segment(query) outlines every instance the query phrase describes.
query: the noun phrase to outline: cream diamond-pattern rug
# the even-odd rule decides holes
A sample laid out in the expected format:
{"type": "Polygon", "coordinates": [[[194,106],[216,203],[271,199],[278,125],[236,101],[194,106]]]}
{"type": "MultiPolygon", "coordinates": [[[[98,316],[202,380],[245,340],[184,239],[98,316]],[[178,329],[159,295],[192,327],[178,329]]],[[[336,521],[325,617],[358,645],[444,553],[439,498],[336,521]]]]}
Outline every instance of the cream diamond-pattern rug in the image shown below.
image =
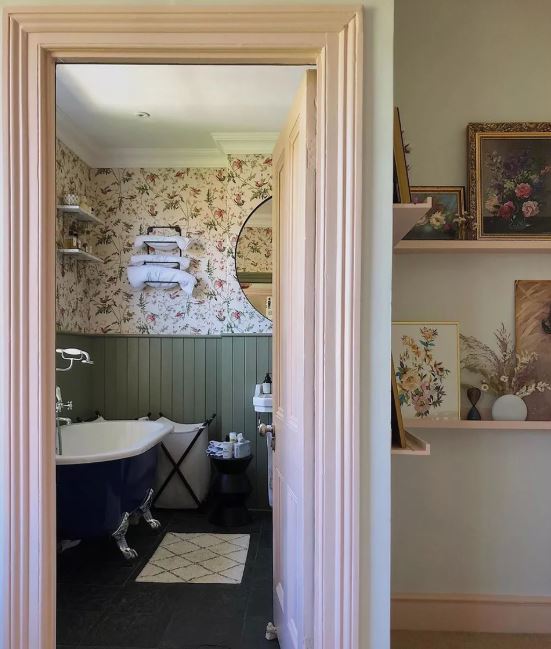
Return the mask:
{"type": "Polygon", "coordinates": [[[136,579],[137,582],[180,583],[226,583],[237,584],[241,583],[248,551],[250,539],[250,534],[186,533],[167,533],[157,549],[136,579]]]}

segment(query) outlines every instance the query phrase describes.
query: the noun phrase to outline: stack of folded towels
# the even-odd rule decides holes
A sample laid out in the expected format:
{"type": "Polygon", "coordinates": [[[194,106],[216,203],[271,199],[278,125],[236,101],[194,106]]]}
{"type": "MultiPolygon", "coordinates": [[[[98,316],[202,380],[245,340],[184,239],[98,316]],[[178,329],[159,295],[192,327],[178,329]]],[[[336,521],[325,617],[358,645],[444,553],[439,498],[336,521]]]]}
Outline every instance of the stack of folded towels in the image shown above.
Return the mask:
{"type": "Polygon", "coordinates": [[[179,236],[141,235],[135,238],[134,247],[138,249],[146,245],[155,251],[159,250],[163,254],[136,254],[131,257],[130,264],[127,270],[129,283],[134,289],[142,289],[146,286],[169,289],[179,286],[187,295],[191,295],[196,284],[196,278],[186,271],[189,267],[190,261],[188,257],[183,257],[173,253],[178,249],[184,252],[191,243],[190,239],[179,236]]]}
{"type": "Polygon", "coordinates": [[[223,456],[223,442],[215,441],[210,441],[208,446],[206,452],[209,457],[222,458],[223,456]]]}

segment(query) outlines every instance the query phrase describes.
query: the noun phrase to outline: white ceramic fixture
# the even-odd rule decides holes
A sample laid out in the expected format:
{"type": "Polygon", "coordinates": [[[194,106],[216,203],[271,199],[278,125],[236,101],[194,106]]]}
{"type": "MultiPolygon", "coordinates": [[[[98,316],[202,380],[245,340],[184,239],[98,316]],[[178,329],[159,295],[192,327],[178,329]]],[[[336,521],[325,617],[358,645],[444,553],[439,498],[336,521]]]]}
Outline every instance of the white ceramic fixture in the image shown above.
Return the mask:
{"type": "Polygon", "coordinates": [[[262,389],[262,384],[257,384],[255,388],[255,393],[253,397],[253,405],[256,412],[265,413],[272,413],[272,394],[263,394],[262,389]]]}
{"type": "Polygon", "coordinates": [[[153,447],[162,440],[165,436],[173,431],[173,425],[166,422],[128,420],[130,421],[106,421],[72,424],[60,427],[63,449],[63,455],[56,455],[56,464],[62,465],[69,464],[84,464],[114,460],[137,456],[153,447]]]}

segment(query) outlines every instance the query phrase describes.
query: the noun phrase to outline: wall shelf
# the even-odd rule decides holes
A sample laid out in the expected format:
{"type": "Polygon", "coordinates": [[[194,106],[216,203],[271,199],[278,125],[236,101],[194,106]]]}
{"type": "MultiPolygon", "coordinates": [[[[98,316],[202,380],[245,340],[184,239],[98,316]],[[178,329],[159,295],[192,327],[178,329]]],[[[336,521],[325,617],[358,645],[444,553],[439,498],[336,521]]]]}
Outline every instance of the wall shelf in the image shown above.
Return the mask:
{"type": "Polygon", "coordinates": [[[62,255],[67,257],[71,257],[79,261],[94,263],[104,263],[104,260],[80,249],[76,248],[64,248],[62,249],[58,249],[58,253],[62,254],[62,255]]]}
{"type": "Polygon", "coordinates": [[[429,197],[426,202],[416,204],[412,203],[394,204],[393,207],[393,245],[396,246],[408,233],[415,225],[432,207],[432,198],[429,197]]]}
{"type": "Polygon", "coordinates": [[[391,452],[392,455],[403,455],[430,456],[430,443],[428,443],[422,439],[406,431],[406,447],[402,448],[392,447],[391,452]]]}
{"type": "Polygon", "coordinates": [[[497,421],[489,420],[481,421],[459,420],[446,420],[426,419],[422,420],[414,419],[409,419],[404,421],[404,427],[408,430],[418,433],[430,431],[472,431],[476,432],[495,431],[547,431],[551,432],[551,421],[497,421]]]}
{"type": "Polygon", "coordinates": [[[88,211],[83,209],[79,206],[73,205],[58,205],[57,208],[62,213],[71,215],[74,219],[80,221],[85,222],[89,222],[95,224],[103,224],[103,221],[98,217],[92,213],[88,211]]]}
{"type": "Polygon", "coordinates": [[[544,253],[551,252],[551,240],[512,241],[508,240],[476,240],[472,241],[454,240],[403,240],[394,243],[394,254],[401,254],[437,253],[452,254],[461,253],[465,254],[472,253],[544,253]]]}

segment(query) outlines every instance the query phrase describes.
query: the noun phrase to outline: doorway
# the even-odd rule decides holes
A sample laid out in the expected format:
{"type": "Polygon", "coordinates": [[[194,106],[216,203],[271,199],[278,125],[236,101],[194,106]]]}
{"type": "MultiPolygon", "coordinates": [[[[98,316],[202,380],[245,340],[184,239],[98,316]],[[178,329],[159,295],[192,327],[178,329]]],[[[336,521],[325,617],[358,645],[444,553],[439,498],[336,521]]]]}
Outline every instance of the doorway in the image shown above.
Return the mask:
{"type": "Polygon", "coordinates": [[[319,115],[318,154],[317,260],[315,306],[325,333],[316,346],[316,436],[342,434],[343,444],[336,449],[325,444],[316,445],[315,545],[314,554],[318,584],[314,606],[314,646],[354,646],[358,639],[358,581],[344,576],[357,574],[359,527],[358,491],[353,486],[358,478],[359,444],[358,355],[353,351],[359,339],[359,309],[360,195],[361,21],[354,11],[308,9],[295,11],[251,9],[233,11],[173,8],[150,15],[146,10],[134,12],[130,24],[125,11],[83,11],[52,14],[43,10],[10,13],[7,43],[12,54],[8,67],[8,123],[12,136],[8,141],[11,228],[9,247],[24,250],[25,268],[12,270],[7,276],[15,302],[10,307],[9,380],[22,388],[11,392],[7,411],[14,443],[6,480],[10,487],[11,506],[19,512],[18,518],[10,521],[10,534],[20,542],[11,544],[13,559],[22,569],[11,573],[9,601],[13,603],[4,620],[13,647],[27,647],[29,638],[33,647],[50,646],[53,636],[52,566],[40,561],[53,547],[55,536],[48,512],[53,512],[53,473],[46,468],[55,440],[54,421],[47,416],[55,395],[51,376],[53,364],[45,351],[53,348],[53,328],[40,314],[52,311],[54,254],[45,243],[53,238],[55,204],[47,189],[53,179],[53,67],[56,60],[89,61],[99,58],[122,62],[132,59],[144,62],[238,61],[319,64],[320,79],[317,109],[319,115]],[[14,415],[25,410],[30,394],[39,395],[37,425],[30,426],[28,420],[14,415]],[[328,619],[324,604],[335,601],[344,603],[328,619]],[[73,40],[78,31],[88,31],[86,48],[73,40]],[[28,138],[17,138],[22,122],[29,119],[28,138]],[[29,84],[10,83],[21,75],[29,78],[29,84]],[[28,502],[44,502],[39,515],[28,502]],[[334,126],[342,119],[342,129],[327,129],[328,122],[334,126]],[[333,486],[330,495],[322,487],[326,480],[333,486]],[[25,359],[41,357],[41,363],[27,363],[25,359]],[[29,289],[37,296],[30,308],[29,289]],[[24,46],[19,50],[16,44],[23,34],[24,46]],[[201,33],[201,48],[197,48],[196,35],[201,33]],[[34,171],[38,168],[41,182],[37,184],[34,171]],[[334,255],[336,240],[342,252],[334,255]],[[26,237],[29,226],[35,235],[26,237]],[[345,511],[338,503],[347,502],[345,511]]]}
{"type": "MultiPolygon", "coordinates": [[[[283,204],[273,180],[272,155],[308,69],[296,66],[105,65],[58,64],[56,71],[56,336],[57,642],[58,646],[188,646],[261,647],[274,616],[272,601],[272,464],[283,474],[270,443],[257,434],[258,418],[271,426],[272,321],[265,312],[271,303],[274,266],[272,203],[283,204]],[[249,289],[260,283],[267,294],[253,303],[249,289]],[[161,426],[155,448],[146,439],[161,426]]],[[[285,538],[275,526],[276,556],[286,553],[285,538]]],[[[274,507],[281,513],[280,489],[276,489],[274,507]]],[[[301,177],[290,181],[300,190],[301,177]]]]}

